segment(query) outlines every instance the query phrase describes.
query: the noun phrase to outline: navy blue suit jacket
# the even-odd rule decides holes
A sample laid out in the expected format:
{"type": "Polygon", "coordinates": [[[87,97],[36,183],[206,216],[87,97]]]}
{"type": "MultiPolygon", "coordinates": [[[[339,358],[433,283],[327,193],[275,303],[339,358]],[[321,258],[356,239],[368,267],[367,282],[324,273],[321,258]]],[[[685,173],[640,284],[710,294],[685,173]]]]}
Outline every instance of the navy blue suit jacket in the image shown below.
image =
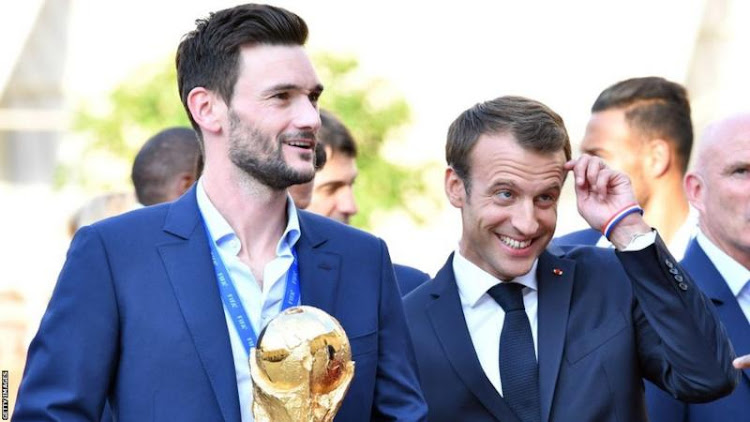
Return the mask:
{"type": "MultiPolygon", "coordinates": [[[[731,395],[709,403],[699,404],[684,403],[651,386],[647,386],[646,391],[649,420],[653,422],[737,422],[750,419],[750,370],[745,369],[737,387],[731,395]]],[[[698,286],[713,303],[734,347],[735,351],[738,355],[750,354],[750,324],[730,289],[721,275],[694,238],[689,245],[684,258],[681,262],[686,271],[693,276],[698,286]]]]}
{"type": "MultiPolygon", "coordinates": [[[[726,335],[708,301],[679,267],[658,237],[656,244],[641,251],[621,253],[609,249],[588,247],[550,248],[540,256],[537,269],[538,289],[538,351],[540,399],[543,422],[554,421],[638,422],[646,420],[642,378],[646,377],[681,398],[691,401],[710,400],[729,393],[737,382],[737,373],[732,367],[733,354],[726,335]]],[[[516,418],[484,373],[475,352],[465,320],[453,271],[451,257],[433,280],[419,287],[404,299],[405,311],[416,351],[423,391],[429,407],[430,422],[487,421],[517,422],[516,418]]]]}
{"type": "MultiPolygon", "coordinates": [[[[107,398],[118,421],[213,421],[240,422],[240,412],[236,378],[228,330],[207,243],[207,239],[193,188],[176,202],[137,210],[81,229],[75,237],[38,332],[31,345],[14,415],[14,421],[98,421],[107,398]]],[[[356,422],[371,420],[406,421],[424,420],[427,412],[419,386],[413,352],[388,251],[383,240],[331,220],[301,211],[299,215],[301,236],[297,244],[302,303],[323,309],[338,319],[350,339],[353,359],[356,363],[355,376],[336,420],[356,422]]]]}
{"type": "Polygon", "coordinates": [[[393,265],[395,274],[402,296],[404,296],[426,281],[430,279],[429,275],[415,268],[397,264],[393,265]]]}
{"type": "Polygon", "coordinates": [[[579,231],[572,232],[554,239],[555,244],[562,245],[586,245],[595,246],[603,235],[600,232],[591,228],[587,228],[579,231]]]}

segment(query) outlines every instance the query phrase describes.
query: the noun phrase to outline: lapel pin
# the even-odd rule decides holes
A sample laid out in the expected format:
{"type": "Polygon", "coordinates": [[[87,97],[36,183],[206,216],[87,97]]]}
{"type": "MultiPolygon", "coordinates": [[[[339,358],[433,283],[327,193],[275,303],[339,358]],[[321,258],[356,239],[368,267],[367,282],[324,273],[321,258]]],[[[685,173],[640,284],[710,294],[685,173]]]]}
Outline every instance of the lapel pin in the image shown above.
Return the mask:
{"type": "Polygon", "coordinates": [[[558,268],[554,268],[553,271],[552,271],[555,276],[561,276],[563,274],[563,270],[558,268]]]}

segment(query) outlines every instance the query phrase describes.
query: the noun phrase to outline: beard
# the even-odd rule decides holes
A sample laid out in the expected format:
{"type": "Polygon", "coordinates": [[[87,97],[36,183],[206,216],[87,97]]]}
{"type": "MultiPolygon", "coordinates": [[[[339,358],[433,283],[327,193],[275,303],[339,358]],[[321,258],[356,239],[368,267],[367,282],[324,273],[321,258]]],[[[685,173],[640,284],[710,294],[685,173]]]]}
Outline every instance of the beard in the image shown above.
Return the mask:
{"type": "Polygon", "coordinates": [[[282,142],[289,137],[314,139],[316,135],[312,132],[306,132],[291,134],[282,134],[276,142],[269,136],[253,125],[243,122],[235,112],[229,111],[230,126],[229,135],[229,157],[232,163],[251,177],[274,190],[284,190],[290,186],[311,181],[315,174],[313,162],[313,150],[299,152],[303,159],[311,159],[310,170],[298,170],[290,166],[284,159],[282,151],[282,142]]]}

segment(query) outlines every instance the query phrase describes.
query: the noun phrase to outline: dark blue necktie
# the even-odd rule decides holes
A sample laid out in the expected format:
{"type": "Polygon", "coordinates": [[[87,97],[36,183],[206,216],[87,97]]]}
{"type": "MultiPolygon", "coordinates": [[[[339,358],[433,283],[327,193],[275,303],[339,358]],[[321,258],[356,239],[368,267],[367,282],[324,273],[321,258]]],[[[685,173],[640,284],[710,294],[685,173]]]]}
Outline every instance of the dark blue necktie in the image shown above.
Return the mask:
{"type": "Polygon", "coordinates": [[[530,324],[525,311],[522,293],[523,285],[511,282],[503,282],[489,289],[488,293],[505,310],[505,318],[500,339],[499,363],[503,394],[505,400],[522,422],[539,422],[541,418],[538,382],[538,369],[530,324]]]}

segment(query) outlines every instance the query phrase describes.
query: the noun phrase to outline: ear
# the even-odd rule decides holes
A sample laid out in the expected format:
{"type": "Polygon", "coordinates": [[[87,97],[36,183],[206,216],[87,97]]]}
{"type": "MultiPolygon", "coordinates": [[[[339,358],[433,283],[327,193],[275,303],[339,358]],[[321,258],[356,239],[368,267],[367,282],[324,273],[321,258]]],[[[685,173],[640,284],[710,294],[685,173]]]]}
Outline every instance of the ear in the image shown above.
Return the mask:
{"type": "Polygon", "coordinates": [[[452,205],[457,208],[462,208],[466,200],[466,192],[463,180],[458,175],[452,167],[448,167],[445,172],[445,193],[452,205]]]}
{"type": "Polygon", "coordinates": [[[684,189],[690,204],[702,214],[705,212],[704,201],[705,182],[701,176],[694,172],[688,172],[684,179],[684,189]]]}
{"type": "Polygon", "coordinates": [[[674,158],[674,154],[669,143],[665,139],[656,138],[648,141],[646,157],[646,168],[649,175],[653,178],[658,178],[664,175],[669,170],[671,166],[675,165],[674,158]]]}
{"type": "Polygon", "coordinates": [[[188,93],[187,104],[193,119],[201,128],[204,132],[218,133],[221,129],[222,118],[226,113],[226,107],[223,101],[214,93],[202,87],[196,87],[188,93]]]}
{"type": "Polygon", "coordinates": [[[195,175],[188,172],[183,172],[178,176],[176,183],[176,189],[179,197],[180,196],[185,193],[193,184],[196,180],[195,175]]]}

